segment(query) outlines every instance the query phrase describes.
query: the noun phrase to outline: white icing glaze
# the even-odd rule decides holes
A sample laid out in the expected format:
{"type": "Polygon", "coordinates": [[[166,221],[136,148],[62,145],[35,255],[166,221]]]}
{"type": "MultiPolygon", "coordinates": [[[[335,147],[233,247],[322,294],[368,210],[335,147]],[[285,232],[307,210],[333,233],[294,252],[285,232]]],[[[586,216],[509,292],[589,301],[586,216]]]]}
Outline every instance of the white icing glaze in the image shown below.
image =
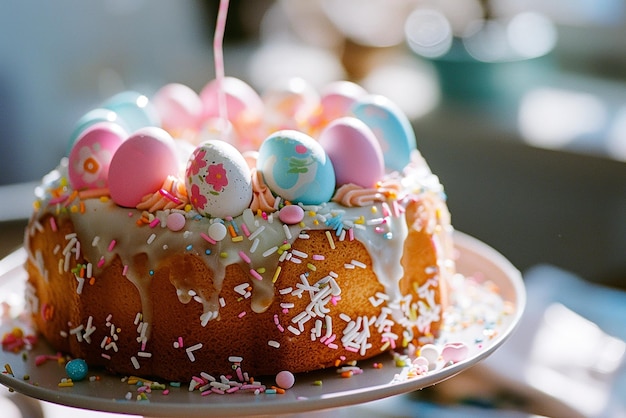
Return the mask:
{"type": "MultiPolygon", "coordinates": [[[[303,206],[305,217],[299,224],[287,225],[280,222],[276,213],[259,216],[248,210],[232,220],[212,219],[200,216],[194,211],[180,211],[186,218],[186,226],[176,233],[167,228],[166,219],[171,210],[158,210],[148,224],[139,227],[136,222],[143,215],[141,211],[118,207],[112,200],[94,198],[82,200],[84,211],[64,211],[70,202],[57,202],[48,194],[49,190],[66,188],[65,194],[69,196],[72,191],[64,185],[67,168],[65,162],[44,179],[44,185],[37,191],[41,209],[33,216],[40,217],[47,213],[61,213],[70,217],[76,232],[74,240],[80,244],[78,251],[98,269],[108,264],[117,256],[125,267],[125,276],[137,289],[141,299],[143,323],[151,324],[152,308],[149,296],[150,271],[158,269],[160,261],[185,251],[201,257],[213,274],[213,291],[187,288],[183,283],[175,283],[180,303],[187,303],[194,299],[202,303],[203,313],[199,320],[203,324],[219,315],[219,296],[227,265],[240,264],[243,270],[251,272],[249,281],[252,286],[251,304],[253,312],[264,312],[274,296],[274,269],[280,259],[290,252],[290,246],[302,232],[309,230],[331,230],[331,239],[336,240],[354,238],[363,243],[371,256],[374,271],[384,288],[390,309],[383,312],[378,322],[380,330],[384,329],[387,314],[407,328],[414,324],[421,332],[427,332],[431,323],[441,317],[440,307],[433,301],[433,292],[439,281],[454,269],[450,258],[441,257],[433,268],[433,277],[419,289],[420,299],[414,300],[401,294],[398,284],[403,275],[403,269],[400,261],[408,229],[403,212],[409,200],[424,200],[434,213],[424,214],[422,228],[433,234],[433,244],[440,250],[439,254],[452,254],[449,239],[451,227],[441,184],[432,173],[419,153],[415,151],[411,163],[401,178],[398,173],[389,175],[401,181],[402,189],[398,195],[388,200],[361,207],[346,207],[332,201],[316,206],[303,206]],[[222,222],[235,230],[236,240],[229,234],[223,241],[215,242],[207,235],[212,222],[222,222]],[[142,254],[146,256],[148,271],[138,271],[133,257],[142,254]]],[[[40,257],[32,253],[28,255],[45,277],[40,257]]],[[[38,232],[33,228],[31,234],[38,232]]]]}

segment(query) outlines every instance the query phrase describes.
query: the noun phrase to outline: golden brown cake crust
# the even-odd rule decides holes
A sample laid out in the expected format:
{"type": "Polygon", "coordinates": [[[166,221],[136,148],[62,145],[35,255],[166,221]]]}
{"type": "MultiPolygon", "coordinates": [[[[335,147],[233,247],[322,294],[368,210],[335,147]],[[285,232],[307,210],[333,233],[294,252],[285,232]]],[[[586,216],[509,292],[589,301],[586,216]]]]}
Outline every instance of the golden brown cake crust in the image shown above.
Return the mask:
{"type": "MultiPolygon", "coordinates": [[[[153,376],[174,381],[183,381],[201,372],[222,374],[232,370],[232,356],[243,358],[241,368],[253,375],[274,374],[281,370],[300,372],[328,367],[374,356],[390,348],[398,348],[422,336],[436,335],[441,322],[441,314],[424,329],[412,322],[409,326],[391,312],[392,301],[381,299],[388,291],[374,272],[373,260],[366,246],[357,240],[334,240],[331,246],[326,229],[306,231],[306,239],[296,238],[289,250],[295,254],[316,254],[323,262],[306,259],[305,264],[284,260],[279,262],[280,272],[274,279],[273,299],[264,312],[254,312],[249,294],[255,291],[255,281],[238,263],[227,265],[224,283],[216,284],[213,272],[200,255],[182,251],[163,258],[153,269],[145,252],[133,256],[134,270],[147,284],[148,293],[143,295],[136,284],[127,279],[121,258],[116,256],[79,286],[80,271],[63,271],[65,259],[60,253],[76,230],[70,217],[46,214],[32,220],[27,232],[30,257],[27,263],[28,279],[38,299],[38,309],[32,313],[36,326],[49,343],[56,349],[84,359],[91,365],[104,367],[116,373],[153,376]],[[367,349],[342,343],[346,328],[366,319],[370,326],[360,325],[367,349]],[[203,304],[196,301],[198,295],[204,301],[217,292],[220,299],[219,317],[202,324],[203,304]],[[322,303],[311,303],[316,294],[304,286],[330,287],[330,278],[337,289],[322,303]],[[151,321],[145,330],[140,329],[147,304],[142,298],[150,299],[151,321]],[[296,316],[306,316],[310,317],[299,326],[296,316]],[[324,315],[310,316],[316,309],[323,309],[324,315]],[[194,289],[185,295],[180,289],[194,289]],[[387,324],[377,326],[376,319],[387,324]]],[[[431,281],[428,291],[438,310],[445,301],[445,283],[438,275],[442,249],[435,244],[434,234],[418,222],[428,210],[426,203],[416,200],[407,206],[404,218],[409,231],[403,243],[401,263],[404,272],[398,286],[404,298],[394,310],[408,316],[418,316],[418,301],[424,300],[424,285],[431,281]]],[[[99,261],[86,259],[84,253],[79,253],[79,258],[71,261],[71,266],[84,266],[99,261]]]]}

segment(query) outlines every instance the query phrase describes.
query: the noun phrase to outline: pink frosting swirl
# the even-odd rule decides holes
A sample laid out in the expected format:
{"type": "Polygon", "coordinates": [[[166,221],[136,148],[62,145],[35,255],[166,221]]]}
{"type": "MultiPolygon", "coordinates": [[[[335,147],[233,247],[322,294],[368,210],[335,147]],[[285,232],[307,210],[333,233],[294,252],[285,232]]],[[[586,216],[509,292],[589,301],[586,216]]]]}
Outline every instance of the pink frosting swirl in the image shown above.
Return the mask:
{"type": "Polygon", "coordinates": [[[143,197],[141,201],[136,207],[139,210],[145,211],[153,213],[159,210],[176,209],[183,209],[189,202],[186,188],[184,183],[174,176],[168,176],[160,189],[152,194],[149,194],[143,197]]]}
{"type": "Polygon", "coordinates": [[[381,202],[386,200],[391,197],[396,197],[401,190],[401,186],[398,181],[393,179],[379,182],[375,188],[365,188],[351,183],[340,186],[331,200],[347,207],[362,207],[377,202],[381,202]]]}

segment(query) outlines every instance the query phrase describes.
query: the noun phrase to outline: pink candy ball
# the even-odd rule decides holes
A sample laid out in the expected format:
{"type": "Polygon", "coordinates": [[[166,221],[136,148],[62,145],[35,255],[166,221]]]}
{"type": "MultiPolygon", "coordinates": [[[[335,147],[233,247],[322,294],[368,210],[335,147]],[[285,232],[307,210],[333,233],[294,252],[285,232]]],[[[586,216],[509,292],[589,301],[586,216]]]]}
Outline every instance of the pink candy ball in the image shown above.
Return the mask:
{"type": "Polygon", "coordinates": [[[166,224],[169,229],[174,232],[179,231],[183,229],[186,223],[186,219],[184,215],[178,212],[173,212],[168,215],[166,220],[166,224]]]}
{"type": "Polygon", "coordinates": [[[143,197],[158,190],[169,175],[177,176],[178,172],[178,161],[174,141],[170,135],[161,128],[153,127],[147,127],[138,130],[133,134],[117,149],[111,161],[108,178],[109,190],[111,197],[116,204],[123,207],[134,207],[141,201],[143,197]]]}
{"type": "Polygon", "coordinates": [[[282,371],[277,374],[275,380],[278,387],[285,389],[290,389],[295,383],[295,377],[291,372],[287,371],[282,371]]]}

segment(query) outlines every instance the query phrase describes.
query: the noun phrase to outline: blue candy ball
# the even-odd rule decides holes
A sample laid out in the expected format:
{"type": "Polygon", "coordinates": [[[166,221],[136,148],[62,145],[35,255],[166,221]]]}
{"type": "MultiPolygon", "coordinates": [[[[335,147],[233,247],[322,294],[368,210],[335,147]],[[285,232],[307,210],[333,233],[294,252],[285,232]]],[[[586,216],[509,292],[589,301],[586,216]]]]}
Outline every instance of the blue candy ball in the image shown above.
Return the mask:
{"type": "Polygon", "coordinates": [[[66,373],[72,381],[79,381],[84,379],[87,375],[88,371],[88,367],[86,362],[82,359],[73,359],[66,363],[66,373]]]}

